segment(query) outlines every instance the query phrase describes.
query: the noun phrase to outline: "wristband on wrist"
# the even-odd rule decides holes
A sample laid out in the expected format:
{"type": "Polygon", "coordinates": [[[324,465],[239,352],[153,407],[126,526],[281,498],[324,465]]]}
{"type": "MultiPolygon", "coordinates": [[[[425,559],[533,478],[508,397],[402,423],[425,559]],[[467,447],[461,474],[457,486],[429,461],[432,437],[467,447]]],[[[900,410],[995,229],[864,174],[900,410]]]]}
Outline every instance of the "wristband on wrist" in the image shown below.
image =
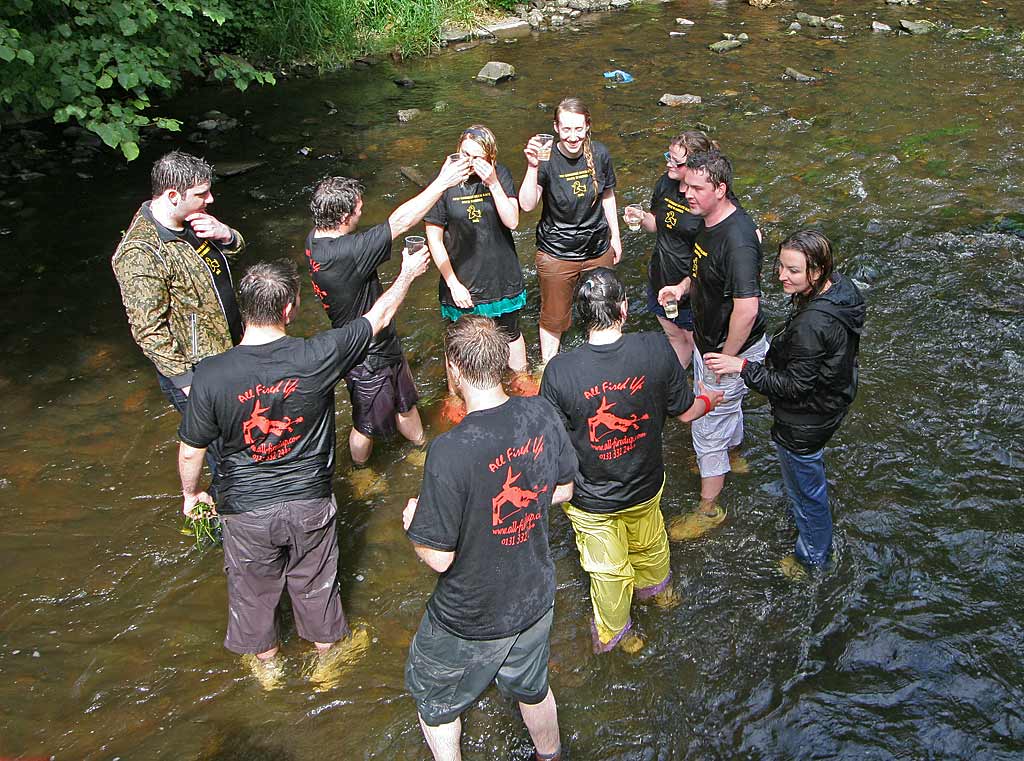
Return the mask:
{"type": "Polygon", "coordinates": [[[711,411],[713,405],[710,399],[707,395],[702,394],[696,397],[699,400],[703,401],[706,407],[705,414],[711,411]]]}
{"type": "Polygon", "coordinates": [[[748,359],[744,358],[741,364],[740,373],[742,373],[748,363],[748,359]]]}

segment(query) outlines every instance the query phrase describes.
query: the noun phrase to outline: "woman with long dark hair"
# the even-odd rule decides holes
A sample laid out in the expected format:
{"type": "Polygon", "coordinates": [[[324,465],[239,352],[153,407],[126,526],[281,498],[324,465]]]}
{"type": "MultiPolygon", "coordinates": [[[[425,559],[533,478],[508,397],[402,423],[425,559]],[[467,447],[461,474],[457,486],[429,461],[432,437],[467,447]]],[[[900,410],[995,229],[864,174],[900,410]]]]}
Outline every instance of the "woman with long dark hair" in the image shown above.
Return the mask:
{"type": "Polygon", "coordinates": [[[592,121],[589,109],[579,98],[571,97],[560,101],[555,113],[554,128],[557,134],[554,145],[547,149],[538,135],[531,138],[524,150],[528,166],[519,193],[519,206],[527,213],[542,203],[541,219],[538,224],[536,264],[541,294],[541,310],[539,328],[542,361],[545,365],[558,352],[562,333],[570,326],[573,292],[582,272],[601,266],[611,267],[619,261],[622,252],[614,190],[616,180],[611,158],[606,147],[591,138],[592,121]]]}
{"type": "Polygon", "coordinates": [[[772,437],[775,442],[784,482],[799,532],[794,556],[782,560],[783,571],[792,576],[804,575],[803,565],[817,567],[826,564],[832,545],[832,519],[823,459],[823,447],[837,430],[857,392],[859,343],[866,311],[864,299],[851,279],[835,271],[831,243],[822,233],[803,229],[784,240],[779,248],[778,273],[784,292],[791,295],[791,311],[780,331],[773,338],[763,364],[712,352],[704,356],[707,367],[717,374],[740,372],[745,385],[769,398],[773,415],[772,437]]]}

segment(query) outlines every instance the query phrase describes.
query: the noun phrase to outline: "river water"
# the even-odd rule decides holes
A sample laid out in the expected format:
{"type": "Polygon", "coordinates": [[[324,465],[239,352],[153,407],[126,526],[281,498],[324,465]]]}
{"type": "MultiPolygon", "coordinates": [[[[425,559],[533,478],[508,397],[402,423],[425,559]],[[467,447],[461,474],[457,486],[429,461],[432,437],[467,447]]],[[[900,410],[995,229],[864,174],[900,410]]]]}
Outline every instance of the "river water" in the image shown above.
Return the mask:
{"type": "MultiPolygon", "coordinates": [[[[786,33],[794,5],[761,12],[736,0],[645,5],[540,36],[240,93],[210,87],[171,107],[190,119],[213,107],[241,120],[243,125],[198,151],[215,163],[263,159],[267,165],[215,185],[215,212],[250,240],[246,262],[286,255],[301,261],[309,187],[323,173],[357,174],[367,185],[364,225],[378,221],[415,190],[398,167],[433,173],[463,127],[478,120],[495,128],[502,158],[521,177],[523,142],[550,124],[550,104],[576,93],[592,105],[596,131],[616,161],[619,203],[647,199],[670,135],[703,122],[735,160],[738,193],[766,231],[766,306],[776,324],[784,306],[770,263],[780,237],[806,224],[822,227],[835,243],[842,269],[863,283],[869,304],[859,400],[826,454],[837,530],[833,569],[811,583],[793,584],[776,570],[794,539],[768,434],[771,415],[757,396],[748,404],[747,475],[731,477],[724,494],[729,522],[702,541],[672,548],[672,562],[684,603],[672,611],[637,611],[648,645],[640,656],[590,654],[587,587],[564,516],[552,516],[558,586],[551,669],[565,743],[572,759],[1011,759],[1024,755],[1024,593],[1024,537],[1020,517],[1024,468],[1024,187],[1023,10],[1018,3],[975,0],[904,9],[866,1],[800,3],[808,13],[845,13],[844,30],[786,33]],[[870,22],[902,19],[933,18],[942,33],[918,37],[872,34],[870,22]],[[470,81],[483,63],[494,58],[515,64],[519,78],[496,89],[470,81]],[[748,32],[750,43],[721,57],[706,50],[724,32],[748,32]],[[704,105],[672,110],[655,105],[662,92],[699,94],[704,105]],[[601,72],[621,67],[636,81],[608,89],[601,72]],[[787,65],[820,79],[808,85],[780,78],[787,65]],[[696,21],[683,38],[669,38],[676,15],[696,21]],[[401,126],[395,111],[422,108],[421,118],[401,126]],[[417,87],[399,90],[391,79],[412,76],[417,87]],[[950,27],[975,28],[968,37],[946,37],[950,27]]],[[[151,368],[131,341],[108,261],[120,233],[147,192],[148,162],[182,139],[151,145],[136,164],[71,165],[46,180],[5,187],[26,205],[0,222],[0,247],[7,272],[1,321],[0,590],[0,757],[232,759],[427,758],[401,674],[406,650],[434,581],[401,534],[400,512],[421,474],[398,443],[381,447],[373,459],[388,493],[355,497],[343,442],[337,484],[343,599],[350,615],[374,628],[374,647],[335,690],[314,694],[300,674],[305,648],[285,615],[285,651],[290,677],[284,690],[263,694],[221,645],[227,600],[219,548],[199,551],[181,534],[175,465],[177,415],[162,401],[151,368]]],[[[436,283],[432,274],[418,282],[398,321],[434,436],[443,389],[436,283]]],[[[470,759],[526,759],[531,745],[516,710],[491,690],[465,718],[464,753],[470,759]]],[[[698,490],[688,430],[677,424],[667,432],[667,516],[691,508],[698,490]]],[[[536,360],[537,290],[532,262],[534,213],[515,234],[530,286],[526,333],[536,360]]],[[[624,231],[623,275],[639,303],[651,239],[624,231]]],[[[308,292],[295,333],[308,335],[327,324],[308,292]]],[[[349,407],[340,394],[337,425],[347,431],[349,407]]],[[[655,329],[651,316],[636,314],[632,329],[655,329]]]]}

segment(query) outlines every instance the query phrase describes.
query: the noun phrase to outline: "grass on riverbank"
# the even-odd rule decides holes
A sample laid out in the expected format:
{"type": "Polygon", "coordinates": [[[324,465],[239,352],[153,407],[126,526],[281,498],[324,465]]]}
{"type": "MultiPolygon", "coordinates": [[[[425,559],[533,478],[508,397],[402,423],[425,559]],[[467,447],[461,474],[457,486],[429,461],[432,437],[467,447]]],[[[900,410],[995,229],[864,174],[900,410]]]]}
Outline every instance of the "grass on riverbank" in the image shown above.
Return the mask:
{"type": "Polygon", "coordinates": [[[254,56],[280,62],[304,62],[324,68],[346,62],[360,55],[398,52],[404,56],[425,54],[439,43],[442,26],[465,26],[502,14],[495,6],[505,6],[504,0],[483,5],[479,0],[258,0],[239,22],[250,30],[250,36],[244,36],[245,45],[254,56]]]}

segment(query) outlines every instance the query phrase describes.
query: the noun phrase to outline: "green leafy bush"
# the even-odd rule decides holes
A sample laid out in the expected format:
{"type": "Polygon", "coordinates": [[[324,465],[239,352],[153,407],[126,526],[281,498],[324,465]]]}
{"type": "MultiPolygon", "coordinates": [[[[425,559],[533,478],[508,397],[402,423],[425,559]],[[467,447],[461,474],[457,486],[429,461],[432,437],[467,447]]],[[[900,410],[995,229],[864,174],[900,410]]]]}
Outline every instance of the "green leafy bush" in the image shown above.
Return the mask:
{"type": "Polygon", "coordinates": [[[218,79],[228,79],[244,91],[251,82],[274,83],[271,73],[259,71],[243,59],[225,54],[210,54],[206,43],[214,37],[214,30],[232,14],[227,0],[11,0],[0,7],[0,104],[19,116],[51,113],[58,124],[74,120],[95,133],[111,148],[119,148],[129,161],[137,157],[139,128],[150,125],[174,131],[181,127],[176,120],[148,115],[152,97],[171,95],[181,87],[184,76],[211,73],[218,79]]]}

